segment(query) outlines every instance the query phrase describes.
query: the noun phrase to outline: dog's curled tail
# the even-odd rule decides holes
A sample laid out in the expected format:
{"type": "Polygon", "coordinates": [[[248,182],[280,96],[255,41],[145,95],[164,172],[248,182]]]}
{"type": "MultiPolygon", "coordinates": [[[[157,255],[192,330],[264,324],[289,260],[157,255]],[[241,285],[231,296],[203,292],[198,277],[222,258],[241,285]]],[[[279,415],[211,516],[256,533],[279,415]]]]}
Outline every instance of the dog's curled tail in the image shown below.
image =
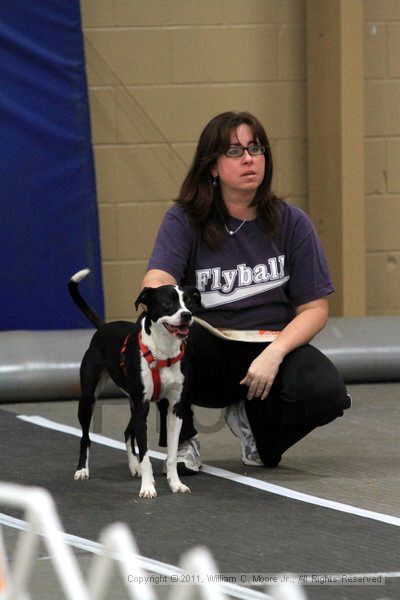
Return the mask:
{"type": "Polygon", "coordinates": [[[68,283],[68,289],[71,296],[74,302],[83,313],[94,325],[98,330],[105,323],[88,305],[81,295],[78,289],[78,284],[90,273],[90,269],[83,269],[74,274],[70,279],[68,283]]]}

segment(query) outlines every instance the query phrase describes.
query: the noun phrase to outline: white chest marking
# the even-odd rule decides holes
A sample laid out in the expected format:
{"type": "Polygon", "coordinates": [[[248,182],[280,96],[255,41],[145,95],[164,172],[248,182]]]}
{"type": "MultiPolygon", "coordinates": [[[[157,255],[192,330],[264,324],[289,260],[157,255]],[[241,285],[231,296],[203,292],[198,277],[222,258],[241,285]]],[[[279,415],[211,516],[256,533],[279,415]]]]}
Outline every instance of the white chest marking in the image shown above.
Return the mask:
{"type": "MultiPolygon", "coordinates": [[[[167,367],[159,368],[160,380],[160,398],[175,399],[178,393],[178,399],[179,399],[184,379],[183,375],[180,368],[180,362],[167,367]]],[[[141,372],[144,389],[144,395],[143,399],[149,401],[152,399],[154,391],[154,386],[152,374],[150,367],[146,359],[141,356],[140,361],[141,372]]]]}

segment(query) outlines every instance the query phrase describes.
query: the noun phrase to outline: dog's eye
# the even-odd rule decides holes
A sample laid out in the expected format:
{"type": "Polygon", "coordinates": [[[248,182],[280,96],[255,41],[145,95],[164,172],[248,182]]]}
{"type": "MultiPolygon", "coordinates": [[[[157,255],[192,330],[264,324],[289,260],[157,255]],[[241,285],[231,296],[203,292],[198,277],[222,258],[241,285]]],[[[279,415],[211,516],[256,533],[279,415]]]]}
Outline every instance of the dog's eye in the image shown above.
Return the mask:
{"type": "Polygon", "coordinates": [[[163,299],[163,305],[167,308],[169,308],[173,306],[173,300],[169,299],[165,299],[164,301],[163,299]]]}

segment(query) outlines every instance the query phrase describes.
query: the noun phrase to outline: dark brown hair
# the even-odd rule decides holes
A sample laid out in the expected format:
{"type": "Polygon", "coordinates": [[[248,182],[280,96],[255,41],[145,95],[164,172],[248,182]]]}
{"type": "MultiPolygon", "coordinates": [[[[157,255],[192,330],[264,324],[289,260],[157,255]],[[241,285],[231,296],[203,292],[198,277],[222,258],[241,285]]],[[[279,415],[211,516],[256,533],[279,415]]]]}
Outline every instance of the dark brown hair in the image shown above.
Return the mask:
{"type": "Polygon", "coordinates": [[[254,140],[265,146],[265,172],[263,180],[256,192],[252,205],[257,207],[257,215],[263,222],[268,233],[272,236],[276,234],[279,226],[279,200],[271,190],[271,186],[273,171],[273,162],[268,137],[263,127],[256,117],[247,112],[226,112],[218,115],[209,122],[201,133],[193,161],[188,173],[182,185],[176,202],[185,209],[192,224],[199,225],[202,230],[205,241],[211,247],[217,247],[220,241],[223,228],[223,219],[228,213],[222,198],[219,186],[213,188],[211,170],[216,163],[218,156],[224,153],[231,144],[231,133],[241,125],[246,124],[251,128],[254,135],[254,140]]]}

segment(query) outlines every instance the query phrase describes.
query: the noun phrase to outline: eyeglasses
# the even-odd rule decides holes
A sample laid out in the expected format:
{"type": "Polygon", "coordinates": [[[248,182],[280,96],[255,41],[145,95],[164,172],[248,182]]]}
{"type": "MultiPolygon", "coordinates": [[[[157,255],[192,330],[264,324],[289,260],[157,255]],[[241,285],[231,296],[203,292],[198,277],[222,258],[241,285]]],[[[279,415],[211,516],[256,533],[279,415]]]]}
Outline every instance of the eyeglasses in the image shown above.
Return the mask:
{"type": "Polygon", "coordinates": [[[258,156],[265,153],[265,146],[260,144],[252,144],[246,147],[239,145],[233,145],[229,147],[224,153],[226,157],[231,158],[238,158],[243,156],[246,149],[250,156],[258,156]]]}

